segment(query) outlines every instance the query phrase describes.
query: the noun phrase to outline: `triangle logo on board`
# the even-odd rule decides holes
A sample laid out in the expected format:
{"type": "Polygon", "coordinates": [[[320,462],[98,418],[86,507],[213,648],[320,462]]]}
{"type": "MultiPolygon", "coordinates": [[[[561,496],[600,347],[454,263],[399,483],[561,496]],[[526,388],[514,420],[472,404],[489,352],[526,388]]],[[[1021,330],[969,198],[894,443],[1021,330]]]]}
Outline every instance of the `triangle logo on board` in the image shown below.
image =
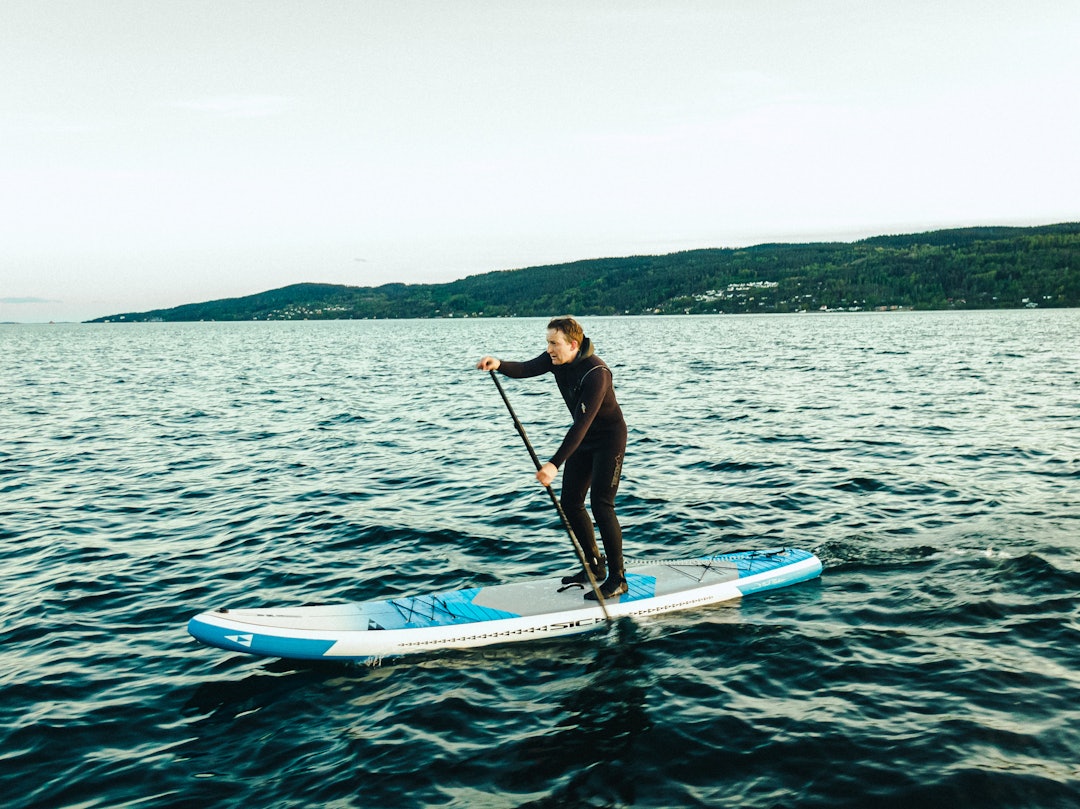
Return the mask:
{"type": "Polygon", "coordinates": [[[235,635],[225,636],[225,639],[233,642],[239,645],[250,648],[252,644],[253,638],[253,634],[244,634],[240,635],[235,635]]]}

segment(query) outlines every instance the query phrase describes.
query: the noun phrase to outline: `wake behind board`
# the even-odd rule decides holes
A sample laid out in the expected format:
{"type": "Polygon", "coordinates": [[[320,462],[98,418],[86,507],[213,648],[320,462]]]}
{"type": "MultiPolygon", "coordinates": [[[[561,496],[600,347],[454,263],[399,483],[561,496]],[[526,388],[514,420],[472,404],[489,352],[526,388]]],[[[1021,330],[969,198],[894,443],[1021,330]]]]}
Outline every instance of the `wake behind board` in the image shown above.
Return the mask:
{"type": "MultiPolygon", "coordinates": [[[[313,660],[368,660],[440,649],[456,649],[566,635],[587,631],[605,623],[599,604],[583,599],[584,586],[563,584],[555,577],[377,601],[287,608],[221,609],[198,614],[188,622],[188,632],[202,643],[223,649],[270,657],[313,660]]],[[[697,559],[641,563],[627,566],[628,593],[605,601],[610,617],[656,614],[711,604],[812,579],[820,575],[823,565],[810,551],[786,549],[735,552],[697,559]]]]}

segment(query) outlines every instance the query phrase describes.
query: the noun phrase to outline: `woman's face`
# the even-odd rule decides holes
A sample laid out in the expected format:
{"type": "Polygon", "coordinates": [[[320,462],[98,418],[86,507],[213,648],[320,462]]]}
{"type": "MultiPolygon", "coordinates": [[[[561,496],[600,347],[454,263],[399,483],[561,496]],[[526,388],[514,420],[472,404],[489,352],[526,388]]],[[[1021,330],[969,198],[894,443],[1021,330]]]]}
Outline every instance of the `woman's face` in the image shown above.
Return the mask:
{"type": "Polygon", "coordinates": [[[574,360],[578,353],[579,345],[577,341],[568,341],[564,333],[555,329],[547,329],[547,346],[546,350],[555,365],[565,364],[574,360]]]}

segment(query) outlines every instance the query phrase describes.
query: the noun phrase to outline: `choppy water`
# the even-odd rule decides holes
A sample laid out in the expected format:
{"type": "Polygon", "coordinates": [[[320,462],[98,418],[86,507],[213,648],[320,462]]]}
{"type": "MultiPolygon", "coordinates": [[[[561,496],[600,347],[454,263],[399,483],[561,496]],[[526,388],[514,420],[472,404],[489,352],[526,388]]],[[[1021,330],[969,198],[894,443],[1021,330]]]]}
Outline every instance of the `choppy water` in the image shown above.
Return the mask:
{"type": "MultiPolygon", "coordinates": [[[[618,625],[571,639],[389,661],[378,668],[269,662],[198,646],[185,633],[185,620],[204,608],[368,598],[501,581],[569,568],[572,556],[488,375],[470,369],[482,352],[523,359],[542,348],[543,320],[0,327],[0,795],[5,807],[546,807],[565,806],[910,807],[1076,807],[1080,793],[1080,310],[757,317],[591,319],[585,325],[612,369],[631,430],[621,501],[628,555],[644,559],[786,544],[813,549],[827,566],[821,580],[713,608],[618,625]]],[[[550,378],[506,383],[540,455],[553,451],[567,418],[550,378]]]]}

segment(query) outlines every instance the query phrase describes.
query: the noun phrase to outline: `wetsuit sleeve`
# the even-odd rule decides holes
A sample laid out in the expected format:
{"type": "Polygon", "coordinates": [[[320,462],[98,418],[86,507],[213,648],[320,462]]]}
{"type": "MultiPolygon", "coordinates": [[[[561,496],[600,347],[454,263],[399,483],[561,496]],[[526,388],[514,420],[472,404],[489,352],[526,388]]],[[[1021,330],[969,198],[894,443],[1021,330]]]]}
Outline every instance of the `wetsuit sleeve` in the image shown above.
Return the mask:
{"type": "Polygon", "coordinates": [[[574,407],[572,415],[573,424],[550,462],[558,468],[575,452],[584,439],[599,412],[612,380],[610,370],[603,366],[598,366],[585,375],[582,381],[581,395],[574,407]]]}
{"type": "Polygon", "coordinates": [[[500,360],[499,373],[511,378],[528,378],[538,376],[551,371],[553,366],[550,356],[545,352],[530,360],[523,362],[500,360]]]}

